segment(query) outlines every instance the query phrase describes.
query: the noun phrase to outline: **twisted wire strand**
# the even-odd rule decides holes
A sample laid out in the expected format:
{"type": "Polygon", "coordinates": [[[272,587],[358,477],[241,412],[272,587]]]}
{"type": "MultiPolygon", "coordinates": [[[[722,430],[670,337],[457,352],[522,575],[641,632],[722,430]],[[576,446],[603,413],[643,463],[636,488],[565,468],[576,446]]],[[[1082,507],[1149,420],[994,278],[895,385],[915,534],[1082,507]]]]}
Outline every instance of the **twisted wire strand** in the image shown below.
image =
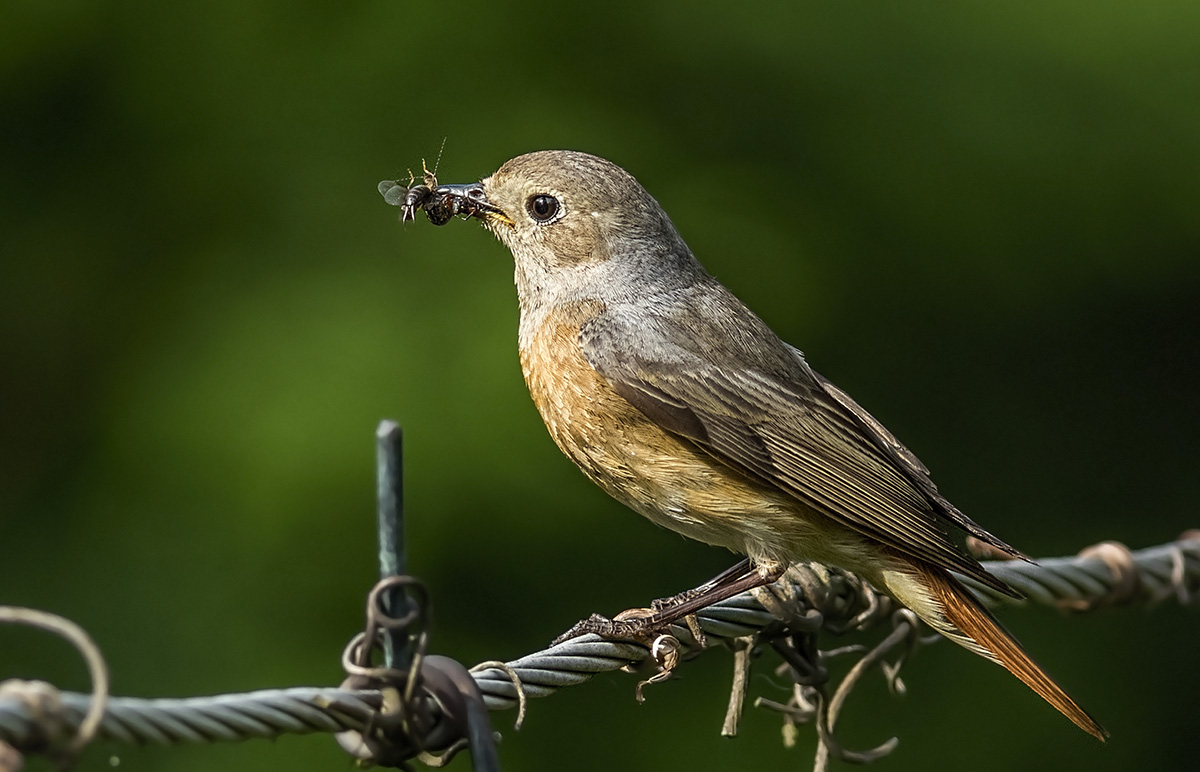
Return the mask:
{"type": "MultiPolygon", "coordinates": [[[[382,705],[382,692],[303,687],[184,699],[110,698],[98,736],[130,744],[235,741],[258,737],[363,729],[382,705]]],[[[1083,610],[1106,604],[1153,605],[1173,596],[1186,605],[1200,595],[1200,532],[1190,532],[1179,541],[1130,553],[1122,548],[1094,551],[1075,557],[1045,559],[1038,564],[988,561],[985,568],[1038,603],[1083,610]]],[[[780,625],[781,600],[791,598],[788,623],[814,619],[811,610],[820,610],[819,622],[863,629],[888,616],[888,601],[853,576],[812,564],[798,564],[771,592],[755,591],[736,596],[697,613],[698,624],[705,636],[729,642],[780,625]]],[[[520,697],[542,697],[584,682],[596,674],[637,665],[651,658],[649,648],[638,643],[607,641],[589,634],[509,662],[507,668],[485,667],[473,673],[490,710],[516,707],[520,697]]],[[[44,705],[9,690],[0,695],[0,741],[19,749],[41,750],[74,733],[88,710],[90,694],[55,693],[62,707],[49,717],[44,705]]],[[[672,629],[690,655],[701,650],[685,626],[672,629]]],[[[986,602],[996,600],[971,585],[986,602]]]]}
{"type": "Polygon", "coordinates": [[[1174,595],[1183,606],[1193,603],[1200,589],[1200,531],[1190,531],[1177,541],[1132,552],[1115,543],[1107,542],[1084,551],[1078,556],[1044,559],[1035,564],[1018,561],[992,561],[983,563],[988,571],[1020,591],[1032,600],[1041,604],[1085,610],[1095,605],[1130,605],[1153,606],[1174,595]]]}
{"type": "MultiPolygon", "coordinates": [[[[302,734],[339,732],[348,729],[362,729],[383,703],[379,691],[348,691],[335,688],[298,687],[236,694],[177,699],[110,698],[98,732],[99,737],[129,744],[150,744],[203,743],[273,737],[283,734],[302,734]]],[[[16,695],[0,698],[0,740],[19,748],[54,742],[43,730],[44,714],[16,695]]],[[[62,691],[57,697],[60,704],[55,719],[67,734],[84,718],[90,702],[90,695],[62,691]]]]}

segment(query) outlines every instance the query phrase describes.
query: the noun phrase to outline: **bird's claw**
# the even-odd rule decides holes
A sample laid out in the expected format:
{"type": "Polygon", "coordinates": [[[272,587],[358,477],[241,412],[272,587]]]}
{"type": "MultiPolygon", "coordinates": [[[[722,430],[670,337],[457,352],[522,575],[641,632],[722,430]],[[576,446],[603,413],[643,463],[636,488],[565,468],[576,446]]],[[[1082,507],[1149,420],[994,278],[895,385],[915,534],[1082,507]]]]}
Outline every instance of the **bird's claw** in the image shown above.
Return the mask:
{"type": "Polygon", "coordinates": [[[633,641],[648,645],[660,634],[666,631],[670,625],[659,622],[656,618],[656,613],[651,609],[635,609],[621,612],[613,620],[596,613],[578,622],[567,631],[553,640],[552,645],[556,645],[586,634],[593,633],[605,639],[633,641]]]}

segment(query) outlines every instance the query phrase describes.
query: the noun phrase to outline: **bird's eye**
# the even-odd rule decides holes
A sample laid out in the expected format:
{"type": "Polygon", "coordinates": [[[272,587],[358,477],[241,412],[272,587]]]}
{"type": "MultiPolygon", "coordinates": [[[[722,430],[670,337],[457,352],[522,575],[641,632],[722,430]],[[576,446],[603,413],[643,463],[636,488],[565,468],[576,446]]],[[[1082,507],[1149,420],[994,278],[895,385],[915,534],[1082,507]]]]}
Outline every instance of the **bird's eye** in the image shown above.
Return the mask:
{"type": "Polygon", "coordinates": [[[543,194],[533,196],[528,200],[527,205],[528,210],[532,218],[539,223],[545,223],[553,219],[560,212],[560,203],[555,197],[543,194]]]}

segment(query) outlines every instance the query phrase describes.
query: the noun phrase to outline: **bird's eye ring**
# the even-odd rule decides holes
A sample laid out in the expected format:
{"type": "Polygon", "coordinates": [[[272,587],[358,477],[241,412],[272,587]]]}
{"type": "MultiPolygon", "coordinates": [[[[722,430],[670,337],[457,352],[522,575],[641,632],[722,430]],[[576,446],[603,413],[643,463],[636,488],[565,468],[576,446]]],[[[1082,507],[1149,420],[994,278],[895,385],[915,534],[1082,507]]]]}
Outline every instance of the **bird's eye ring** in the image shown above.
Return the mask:
{"type": "Polygon", "coordinates": [[[527,208],[530,215],[537,223],[544,224],[550,222],[560,213],[561,205],[556,197],[545,194],[531,196],[527,203],[527,208]]]}

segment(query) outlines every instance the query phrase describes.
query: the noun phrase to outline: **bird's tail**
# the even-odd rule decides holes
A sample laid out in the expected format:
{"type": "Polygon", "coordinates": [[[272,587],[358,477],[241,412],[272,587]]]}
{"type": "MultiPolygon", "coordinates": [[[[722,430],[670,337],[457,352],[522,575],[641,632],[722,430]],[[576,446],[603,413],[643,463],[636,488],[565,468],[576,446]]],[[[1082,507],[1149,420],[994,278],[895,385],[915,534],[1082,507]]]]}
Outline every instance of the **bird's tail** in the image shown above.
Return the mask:
{"type": "Polygon", "coordinates": [[[896,597],[936,630],[962,646],[1004,667],[1080,728],[1103,742],[1109,734],[1061,688],[1058,684],[1037,665],[1021,646],[974,596],[943,569],[913,562],[912,572],[885,572],[884,582],[896,597]]]}

